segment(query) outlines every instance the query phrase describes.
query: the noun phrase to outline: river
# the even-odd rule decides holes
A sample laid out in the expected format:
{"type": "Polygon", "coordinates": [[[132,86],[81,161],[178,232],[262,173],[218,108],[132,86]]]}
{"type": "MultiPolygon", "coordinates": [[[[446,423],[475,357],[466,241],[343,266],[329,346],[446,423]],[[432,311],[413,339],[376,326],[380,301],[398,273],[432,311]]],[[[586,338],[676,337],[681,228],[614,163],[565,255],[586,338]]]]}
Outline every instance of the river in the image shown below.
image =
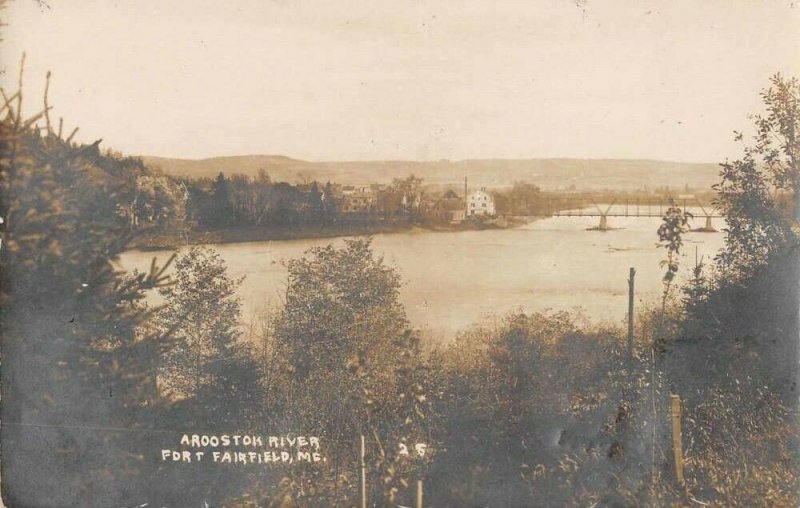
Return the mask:
{"type": "MultiPolygon", "coordinates": [[[[459,331],[480,320],[496,319],[511,311],[579,310],[594,322],[621,323],[627,311],[627,281],[629,267],[636,267],[636,305],[659,298],[663,270],[659,263],[666,251],[656,246],[659,218],[609,217],[609,225],[615,229],[603,232],[586,230],[597,225],[597,217],[554,217],[539,220],[515,229],[453,232],[431,232],[422,230],[373,236],[373,249],[401,273],[403,280],[401,297],[413,327],[421,329],[427,338],[437,341],[448,341],[459,331]]],[[[286,283],[286,270],[280,261],[300,256],[309,248],[330,243],[341,244],[341,239],[313,239],[212,245],[228,264],[231,277],[246,276],[240,291],[245,325],[266,308],[279,306],[286,283]]],[[[708,261],[723,245],[723,234],[691,232],[686,235],[679,280],[689,276],[697,255],[708,261]]],[[[163,261],[170,255],[168,251],[128,251],[121,257],[120,264],[124,269],[147,269],[154,256],[163,261]]],[[[701,215],[691,223],[699,228],[704,222],[701,215]]],[[[714,227],[721,228],[722,219],[715,219],[714,227]]]]}

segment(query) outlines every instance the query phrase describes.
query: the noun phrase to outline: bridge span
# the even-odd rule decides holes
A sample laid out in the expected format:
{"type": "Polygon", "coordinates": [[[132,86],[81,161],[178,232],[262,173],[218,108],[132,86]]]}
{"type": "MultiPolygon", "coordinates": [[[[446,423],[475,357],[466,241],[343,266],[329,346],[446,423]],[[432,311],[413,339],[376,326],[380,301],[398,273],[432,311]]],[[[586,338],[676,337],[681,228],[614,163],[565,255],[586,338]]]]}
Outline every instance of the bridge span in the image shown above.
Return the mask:
{"type": "Polygon", "coordinates": [[[591,230],[606,231],[613,229],[608,222],[608,218],[618,217],[639,218],[661,218],[670,207],[676,206],[685,211],[689,206],[700,208],[702,216],[698,214],[697,218],[705,217],[705,225],[701,228],[691,229],[695,232],[717,232],[712,223],[712,218],[722,218],[714,206],[707,210],[700,200],[692,196],[682,200],[682,206],[674,200],[668,201],[661,201],[657,204],[652,202],[645,203],[633,202],[617,203],[613,201],[603,210],[598,204],[591,200],[587,203],[576,202],[572,200],[570,208],[553,210],[552,216],[559,217],[599,217],[599,225],[591,230]]]}

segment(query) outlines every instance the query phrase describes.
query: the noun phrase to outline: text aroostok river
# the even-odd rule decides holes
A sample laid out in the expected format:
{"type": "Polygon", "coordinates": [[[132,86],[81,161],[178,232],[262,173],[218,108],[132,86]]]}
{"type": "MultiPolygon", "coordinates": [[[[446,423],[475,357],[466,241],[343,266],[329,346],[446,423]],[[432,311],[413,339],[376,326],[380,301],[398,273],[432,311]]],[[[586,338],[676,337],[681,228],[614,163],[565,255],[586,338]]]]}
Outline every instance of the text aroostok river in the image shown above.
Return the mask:
{"type": "MultiPolygon", "coordinates": [[[[661,294],[663,269],[659,263],[665,256],[665,249],[656,247],[659,218],[609,217],[609,226],[619,229],[603,232],[586,230],[598,223],[597,217],[555,217],[537,221],[516,229],[460,232],[436,232],[418,231],[373,236],[373,249],[400,272],[403,278],[402,299],[413,327],[421,329],[430,340],[449,340],[460,330],[478,321],[499,318],[511,311],[571,310],[580,309],[593,321],[621,323],[627,313],[627,281],[629,266],[636,269],[636,301],[654,301],[661,294]]],[[[286,286],[286,269],[280,261],[301,256],[309,248],[330,243],[341,246],[341,238],[210,245],[227,261],[231,277],[246,276],[240,292],[244,320],[249,323],[262,309],[279,306],[286,286]]],[[[723,233],[693,233],[686,234],[679,281],[689,276],[697,254],[708,262],[723,245],[723,233]]],[[[126,269],[146,270],[154,256],[164,262],[170,253],[131,251],[122,255],[121,266],[126,269]]],[[[701,214],[691,225],[699,228],[704,222],[701,214]]],[[[715,219],[715,227],[722,229],[721,219],[715,219]]]]}

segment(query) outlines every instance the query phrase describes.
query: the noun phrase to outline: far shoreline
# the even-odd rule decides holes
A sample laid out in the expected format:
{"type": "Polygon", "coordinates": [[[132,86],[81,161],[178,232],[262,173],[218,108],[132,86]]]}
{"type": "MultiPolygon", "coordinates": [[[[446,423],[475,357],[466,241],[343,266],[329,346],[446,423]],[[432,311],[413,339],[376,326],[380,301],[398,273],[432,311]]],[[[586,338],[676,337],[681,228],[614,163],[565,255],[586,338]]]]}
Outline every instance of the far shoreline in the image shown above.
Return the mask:
{"type": "Polygon", "coordinates": [[[189,245],[232,244],[271,241],[283,241],[334,238],[420,232],[449,233],[457,232],[513,229],[534,222],[542,217],[529,216],[498,217],[487,222],[464,222],[457,224],[438,224],[434,225],[416,224],[370,224],[366,225],[348,224],[314,227],[305,225],[298,227],[266,228],[252,227],[205,231],[192,231],[185,236],[178,232],[143,234],[134,239],[129,250],[146,252],[150,251],[173,250],[189,245]]]}

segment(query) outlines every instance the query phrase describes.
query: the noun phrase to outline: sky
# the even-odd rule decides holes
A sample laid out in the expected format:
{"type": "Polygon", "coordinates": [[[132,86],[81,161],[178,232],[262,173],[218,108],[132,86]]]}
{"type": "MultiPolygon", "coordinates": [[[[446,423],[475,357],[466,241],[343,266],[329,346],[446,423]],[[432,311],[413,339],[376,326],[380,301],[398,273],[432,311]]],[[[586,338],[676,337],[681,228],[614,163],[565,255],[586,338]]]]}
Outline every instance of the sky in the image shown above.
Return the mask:
{"type": "Polygon", "coordinates": [[[24,92],[31,113],[42,95],[46,72],[51,70],[50,102],[67,127],[80,126],[79,141],[104,140],[102,145],[129,154],[192,158],[244,154],[280,154],[307,160],[449,159],[578,157],[583,158],[642,158],[715,163],[740,154],[731,132],[751,125],[747,115],[761,110],[759,95],[773,73],[800,76],[800,5],[791,0],[669,0],[497,0],[39,0],[11,0],[5,10],[0,55],[4,71],[0,79],[3,89],[15,90],[21,53],[26,52],[24,92]]]}

